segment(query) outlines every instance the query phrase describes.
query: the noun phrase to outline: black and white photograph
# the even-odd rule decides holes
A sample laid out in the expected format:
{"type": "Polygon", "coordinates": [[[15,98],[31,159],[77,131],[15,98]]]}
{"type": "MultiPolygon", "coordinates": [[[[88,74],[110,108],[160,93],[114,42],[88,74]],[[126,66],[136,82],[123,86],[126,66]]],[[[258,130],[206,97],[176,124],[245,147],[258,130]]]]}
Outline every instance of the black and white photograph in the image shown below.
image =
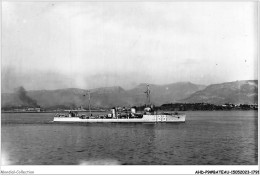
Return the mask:
{"type": "Polygon", "coordinates": [[[258,87],[259,31],[259,1],[184,1],[134,0],[108,1],[37,0],[33,1],[23,0],[2,0],[1,6],[1,174],[113,174],[135,174],[259,174],[258,135],[258,87]],[[45,167],[44,172],[39,169],[45,167]]]}

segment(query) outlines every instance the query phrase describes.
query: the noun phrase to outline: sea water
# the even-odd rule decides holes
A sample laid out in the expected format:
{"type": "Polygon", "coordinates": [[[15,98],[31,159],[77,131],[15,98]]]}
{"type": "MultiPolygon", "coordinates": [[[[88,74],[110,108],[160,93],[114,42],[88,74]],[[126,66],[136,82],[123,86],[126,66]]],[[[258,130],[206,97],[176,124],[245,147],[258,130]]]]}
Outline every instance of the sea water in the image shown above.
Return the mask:
{"type": "Polygon", "coordinates": [[[256,165],[258,161],[258,122],[257,111],[186,111],[186,123],[159,123],[155,124],[113,123],[52,123],[55,113],[1,113],[1,128],[2,164],[7,165],[92,165],[101,165],[106,164],[119,165],[256,165]]]}

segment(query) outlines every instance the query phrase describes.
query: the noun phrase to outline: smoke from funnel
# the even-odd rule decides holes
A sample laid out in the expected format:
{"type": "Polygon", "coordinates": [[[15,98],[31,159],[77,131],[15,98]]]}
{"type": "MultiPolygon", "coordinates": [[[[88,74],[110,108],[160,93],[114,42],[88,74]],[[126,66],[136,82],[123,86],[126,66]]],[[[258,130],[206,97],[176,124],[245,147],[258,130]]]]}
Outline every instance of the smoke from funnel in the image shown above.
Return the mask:
{"type": "Polygon", "coordinates": [[[18,93],[17,91],[19,98],[23,103],[24,104],[31,107],[38,107],[37,101],[33,99],[28,96],[26,91],[22,86],[18,88],[18,93]]]}

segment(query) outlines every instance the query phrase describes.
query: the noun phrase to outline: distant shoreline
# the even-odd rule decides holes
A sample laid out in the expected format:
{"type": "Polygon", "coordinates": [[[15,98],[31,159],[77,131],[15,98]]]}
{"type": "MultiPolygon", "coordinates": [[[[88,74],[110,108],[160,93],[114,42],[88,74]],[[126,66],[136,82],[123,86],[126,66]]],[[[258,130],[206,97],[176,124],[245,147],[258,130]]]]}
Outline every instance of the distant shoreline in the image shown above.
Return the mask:
{"type": "MultiPolygon", "coordinates": [[[[43,111],[39,112],[35,111],[1,111],[1,113],[65,113],[69,111],[43,111]]],[[[110,112],[108,111],[91,111],[92,113],[101,112],[110,112]]],[[[88,111],[76,111],[79,112],[90,112],[88,111]]]]}
{"type": "MultiPolygon", "coordinates": [[[[65,113],[68,111],[52,111],[36,112],[24,112],[26,111],[21,112],[7,111],[1,111],[1,113],[18,113],[16,114],[21,113],[40,113],[38,114],[47,113],[65,113]]],[[[249,110],[195,110],[179,111],[174,111],[177,112],[189,112],[191,111],[196,112],[198,111],[203,112],[218,111],[228,111],[226,112],[231,111],[257,111],[259,110],[251,109],[249,110]]],[[[90,111],[94,113],[99,112],[110,112],[108,111],[90,111]]],[[[89,112],[87,111],[77,111],[80,112],[89,112]]],[[[161,112],[170,112],[168,111],[158,111],[161,112]]],[[[173,112],[172,110],[171,112],[173,112]]]]}

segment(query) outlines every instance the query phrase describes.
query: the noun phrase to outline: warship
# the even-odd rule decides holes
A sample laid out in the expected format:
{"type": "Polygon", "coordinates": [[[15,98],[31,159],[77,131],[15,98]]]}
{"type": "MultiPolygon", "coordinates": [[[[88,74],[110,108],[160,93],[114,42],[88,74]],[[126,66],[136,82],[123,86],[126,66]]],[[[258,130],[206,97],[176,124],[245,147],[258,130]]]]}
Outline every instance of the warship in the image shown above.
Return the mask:
{"type": "Polygon", "coordinates": [[[56,114],[53,120],[55,122],[68,122],[72,123],[75,122],[98,123],[153,123],[166,123],[181,122],[185,122],[186,115],[182,113],[174,112],[175,113],[167,112],[159,112],[155,110],[155,106],[154,105],[150,103],[150,94],[151,92],[149,88],[149,85],[147,85],[147,90],[143,93],[146,93],[147,103],[142,113],[137,113],[135,107],[132,107],[129,109],[119,107],[115,107],[111,109],[111,112],[105,115],[101,115],[93,116],[91,112],[90,101],[90,91],[88,91],[89,105],[89,115],[82,114],[80,115],[77,111],[73,110],[68,111],[68,114],[56,114]]]}

